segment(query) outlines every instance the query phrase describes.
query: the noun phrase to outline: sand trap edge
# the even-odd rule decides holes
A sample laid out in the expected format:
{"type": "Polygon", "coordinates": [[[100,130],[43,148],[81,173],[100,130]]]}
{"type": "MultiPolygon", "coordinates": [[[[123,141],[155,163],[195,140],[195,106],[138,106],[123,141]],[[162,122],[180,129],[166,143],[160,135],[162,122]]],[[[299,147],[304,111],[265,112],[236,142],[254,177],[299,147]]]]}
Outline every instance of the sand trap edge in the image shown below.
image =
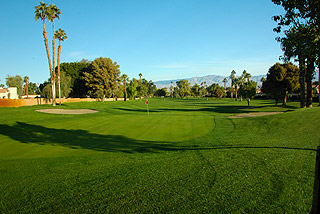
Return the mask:
{"type": "Polygon", "coordinates": [[[74,115],[85,114],[90,114],[99,112],[94,110],[88,109],[38,109],[40,110],[35,110],[35,111],[44,113],[55,114],[69,114],[74,115]]]}
{"type": "Polygon", "coordinates": [[[227,118],[240,118],[253,117],[257,117],[269,115],[272,115],[284,113],[285,112],[255,112],[251,113],[246,113],[235,115],[230,116],[227,118]]]}

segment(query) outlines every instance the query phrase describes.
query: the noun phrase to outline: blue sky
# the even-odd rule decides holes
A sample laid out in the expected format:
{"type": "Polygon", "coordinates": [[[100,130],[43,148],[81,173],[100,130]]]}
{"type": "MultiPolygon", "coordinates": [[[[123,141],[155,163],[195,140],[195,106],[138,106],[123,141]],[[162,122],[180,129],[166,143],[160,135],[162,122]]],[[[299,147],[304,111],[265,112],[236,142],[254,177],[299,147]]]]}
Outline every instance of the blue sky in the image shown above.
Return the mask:
{"type": "MultiPolygon", "coordinates": [[[[270,0],[80,0],[76,1],[66,0],[43,1],[48,4],[55,3],[62,13],[60,19],[55,22],[56,29],[61,28],[66,31],[68,38],[62,44],[61,62],[72,62],[79,61],[83,58],[91,60],[100,57],[108,57],[117,62],[120,66],[121,73],[126,73],[131,78],[138,78],[138,74],[142,73],[145,78],[152,81],[194,77],[192,76],[218,75],[228,76],[233,69],[240,75],[244,69],[253,75],[266,74],[269,67],[278,61],[281,54],[280,44],[275,41],[276,34],[271,30],[277,25],[272,19],[273,15],[283,14],[282,8],[273,4],[270,0]]],[[[16,1],[3,1],[1,7],[0,20],[0,45],[1,49],[0,56],[1,64],[0,77],[1,83],[5,84],[5,76],[12,75],[29,76],[32,82],[41,83],[49,78],[49,71],[42,31],[42,20],[34,21],[34,7],[39,5],[39,1],[29,0],[18,0],[16,1]]],[[[51,55],[52,23],[46,22],[51,55]]]]}

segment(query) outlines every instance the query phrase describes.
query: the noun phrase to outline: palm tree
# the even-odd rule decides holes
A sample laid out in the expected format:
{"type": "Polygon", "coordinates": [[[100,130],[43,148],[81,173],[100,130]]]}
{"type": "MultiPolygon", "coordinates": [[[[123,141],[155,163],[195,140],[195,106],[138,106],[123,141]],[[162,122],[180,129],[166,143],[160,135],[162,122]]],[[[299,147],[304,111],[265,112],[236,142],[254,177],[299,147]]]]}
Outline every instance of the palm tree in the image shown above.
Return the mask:
{"type": "Polygon", "coordinates": [[[244,69],[242,76],[243,74],[243,78],[248,80],[247,81],[248,83],[251,77],[252,77],[250,73],[247,73],[246,69],[245,71],[244,69]]]}
{"type": "Polygon", "coordinates": [[[282,49],[284,52],[284,59],[288,61],[292,58],[293,58],[297,57],[299,62],[299,67],[300,71],[299,75],[300,91],[300,108],[305,108],[306,106],[305,86],[306,78],[306,60],[308,57],[309,53],[312,48],[311,49],[309,43],[310,38],[308,38],[308,30],[305,26],[301,24],[299,26],[291,28],[284,33],[286,37],[282,38],[278,38],[278,41],[281,42],[282,49]]]}
{"type": "Polygon", "coordinates": [[[28,100],[28,84],[29,78],[30,77],[26,76],[24,77],[25,87],[26,92],[25,92],[28,100]]]}
{"type": "Polygon", "coordinates": [[[51,4],[48,9],[49,13],[51,16],[52,17],[48,20],[52,21],[53,29],[53,38],[52,42],[53,48],[53,69],[52,74],[53,74],[51,82],[52,82],[52,94],[54,106],[55,106],[55,100],[56,96],[55,87],[55,25],[54,21],[56,17],[57,18],[60,19],[59,15],[61,15],[60,9],[58,9],[56,5],[52,4],[51,4]]]}
{"type": "Polygon", "coordinates": [[[63,41],[68,38],[66,35],[65,31],[60,28],[55,32],[55,39],[59,39],[58,54],[57,64],[58,70],[58,82],[59,98],[59,103],[61,106],[61,87],[60,70],[60,64],[61,48],[61,41],[63,41]]]}
{"type": "Polygon", "coordinates": [[[229,77],[230,77],[231,81],[231,98],[233,98],[233,89],[234,81],[236,72],[237,71],[233,70],[232,71],[229,77]]]}
{"type": "Polygon", "coordinates": [[[141,83],[141,79],[143,75],[141,74],[143,73],[139,73],[140,81],[140,85],[141,83]]]}
{"type": "MultiPolygon", "coordinates": [[[[240,90],[241,87],[246,81],[245,75],[242,74],[241,76],[237,78],[237,81],[236,81],[239,88],[240,90]]],[[[240,98],[240,100],[241,102],[243,97],[241,93],[240,98]]],[[[247,77],[249,78],[252,76],[249,74],[251,76],[247,77]]],[[[248,75],[248,73],[245,74],[248,75]]]]}
{"type": "MultiPolygon", "coordinates": [[[[224,87],[225,92],[226,91],[226,83],[228,82],[227,78],[225,78],[223,79],[224,87]]],[[[224,99],[225,97],[225,93],[224,94],[224,99]]]]}
{"type": "Polygon", "coordinates": [[[124,85],[124,101],[126,101],[126,96],[127,98],[126,94],[127,96],[126,89],[126,82],[130,80],[129,79],[127,75],[125,74],[124,74],[119,78],[123,81],[124,85]]]}
{"type": "Polygon", "coordinates": [[[239,97],[237,97],[238,95],[237,91],[238,93],[239,80],[240,78],[234,78],[235,93],[235,99],[237,102],[237,98],[239,97]]]}
{"type": "MultiPolygon", "coordinates": [[[[43,23],[43,33],[44,39],[47,55],[49,66],[51,81],[53,76],[51,60],[50,56],[48,43],[47,34],[45,27],[45,19],[46,19],[50,20],[52,16],[50,15],[48,7],[46,3],[40,2],[40,5],[35,7],[35,20],[41,19],[43,23]]],[[[54,106],[54,103],[53,104],[54,106]]]]}

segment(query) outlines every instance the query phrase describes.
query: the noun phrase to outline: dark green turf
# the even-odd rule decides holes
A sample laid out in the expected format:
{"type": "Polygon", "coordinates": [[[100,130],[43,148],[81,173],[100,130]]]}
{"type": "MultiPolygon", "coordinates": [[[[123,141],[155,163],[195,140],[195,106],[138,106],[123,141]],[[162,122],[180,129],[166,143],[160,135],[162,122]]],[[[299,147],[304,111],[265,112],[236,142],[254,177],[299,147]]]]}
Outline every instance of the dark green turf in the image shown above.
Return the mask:
{"type": "Polygon", "coordinates": [[[298,109],[299,103],[291,103],[286,107],[277,107],[270,101],[252,101],[251,105],[256,108],[246,108],[246,102],[237,102],[227,99],[216,100],[196,99],[175,100],[167,99],[151,99],[149,103],[150,115],[147,115],[145,101],[73,103],[55,107],[69,109],[88,108],[98,110],[98,113],[85,115],[54,115],[36,112],[35,109],[53,108],[49,106],[38,106],[14,108],[0,108],[0,212],[5,213],[66,213],[100,212],[123,213],[148,213],[152,212],[189,213],[217,212],[226,213],[308,213],[311,209],[316,148],[320,142],[320,134],[318,126],[320,122],[320,109],[316,107],[309,109],[298,109]],[[287,111],[283,114],[252,118],[231,119],[227,117],[240,113],[259,111],[287,111]]]}

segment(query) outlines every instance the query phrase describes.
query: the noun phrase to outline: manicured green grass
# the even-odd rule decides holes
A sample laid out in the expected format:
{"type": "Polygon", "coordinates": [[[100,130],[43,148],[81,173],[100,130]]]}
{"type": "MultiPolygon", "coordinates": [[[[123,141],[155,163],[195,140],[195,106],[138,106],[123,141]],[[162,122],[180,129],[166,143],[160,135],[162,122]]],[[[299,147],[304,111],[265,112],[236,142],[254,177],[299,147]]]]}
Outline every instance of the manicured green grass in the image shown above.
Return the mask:
{"type": "Polygon", "coordinates": [[[316,107],[309,109],[298,109],[299,103],[288,103],[287,107],[276,106],[270,101],[253,100],[250,104],[256,108],[246,108],[247,102],[236,102],[229,99],[214,100],[197,99],[174,100],[170,99],[150,99],[149,103],[150,115],[147,115],[145,101],[74,103],[55,107],[68,109],[87,108],[98,110],[98,113],[83,115],[54,115],[36,112],[35,109],[52,108],[51,106],[37,106],[14,108],[0,108],[0,213],[36,213],[40,212],[57,213],[109,212],[114,213],[148,213],[152,212],[195,213],[211,212],[232,213],[305,213],[310,212],[312,201],[314,172],[316,149],[320,142],[320,134],[318,126],[320,122],[320,109],[316,107]],[[251,118],[232,119],[227,116],[256,111],[287,111],[282,114],[251,118]]]}

